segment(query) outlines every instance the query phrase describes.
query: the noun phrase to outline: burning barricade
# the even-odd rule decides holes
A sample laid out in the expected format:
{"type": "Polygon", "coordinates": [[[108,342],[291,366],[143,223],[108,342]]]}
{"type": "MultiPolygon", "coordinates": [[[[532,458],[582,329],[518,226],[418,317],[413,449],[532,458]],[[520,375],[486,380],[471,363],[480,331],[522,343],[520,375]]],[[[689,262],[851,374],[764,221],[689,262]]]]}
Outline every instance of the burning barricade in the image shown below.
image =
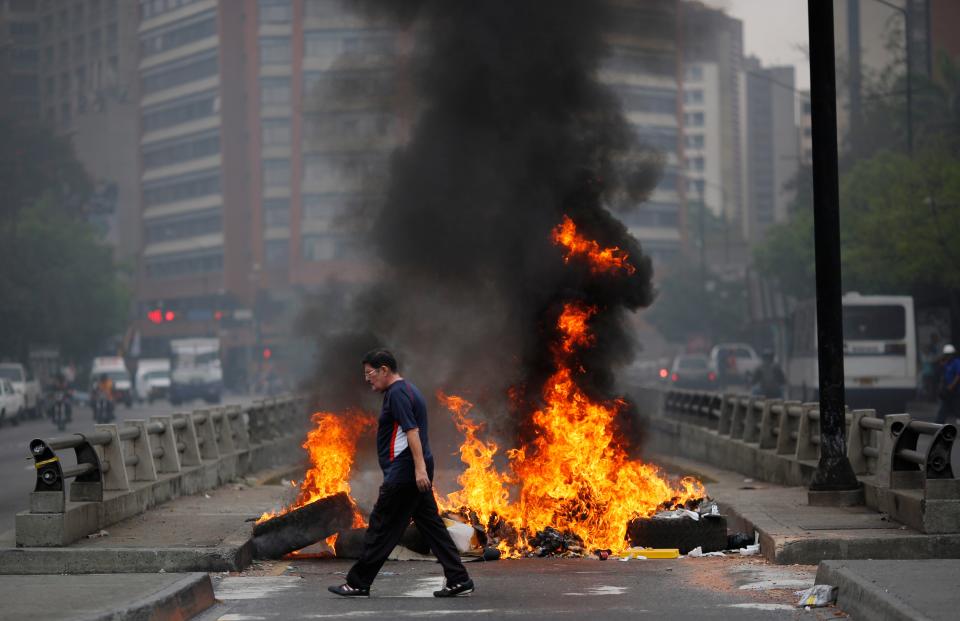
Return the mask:
{"type": "MultiPolygon", "coordinates": [[[[631,546],[668,547],[676,556],[698,548],[705,553],[727,547],[726,523],[713,504],[702,502],[707,493],[700,482],[690,477],[671,478],[652,465],[630,458],[616,420],[628,405],[621,399],[603,400],[592,397],[578,382],[584,371],[582,356],[597,343],[590,325],[604,309],[577,299],[561,304],[547,327],[553,334],[551,352],[553,370],[542,386],[537,403],[525,412],[533,432],[521,445],[501,453],[496,442],[482,437],[484,426],[469,416],[474,405],[462,397],[437,393],[438,401],[451,412],[456,427],[463,435],[459,453],[465,468],[457,481],[461,489],[437,500],[460,551],[485,556],[583,556],[595,553],[641,555],[631,546]]],[[[301,485],[297,500],[278,515],[307,510],[322,513],[324,526],[303,537],[273,538],[269,551],[274,555],[284,547],[304,544],[309,537],[337,542],[339,556],[358,554],[364,520],[350,497],[349,478],[359,435],[373,425],[373,418],[357,412],[343,414],[319,413],[304,445],[310,453],[312,466],[301,485]]],[[[581,262],[591,278],[628,278],[637,272],[626,253],[616,247],[605,248],[582,235],[568,216],[551,233],[566,263],[581,262]]],[[[412,550],[425,549],[412,528],[402,543],[412,550]]],[[[278,516],[264,513],[256,527],[264,531],[278,516]]]]}

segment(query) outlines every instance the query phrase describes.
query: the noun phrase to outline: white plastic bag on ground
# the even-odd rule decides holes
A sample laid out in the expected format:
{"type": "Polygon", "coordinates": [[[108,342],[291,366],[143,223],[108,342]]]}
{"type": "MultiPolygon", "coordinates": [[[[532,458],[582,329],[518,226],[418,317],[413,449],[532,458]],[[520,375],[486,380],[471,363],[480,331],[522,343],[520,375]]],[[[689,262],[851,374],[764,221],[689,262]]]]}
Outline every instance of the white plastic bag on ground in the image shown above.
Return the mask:
{"type": "Polygon", "coordinates": [[[803,591],[799,591],[795,593],[801,597],[797,605],[799,607],[819,607],[826,606],[832,603],[836,600],[838,587],[827,585],[816,585],[803,591]]]}
{"type": "Polygon", "coordinates": [[[444,519],[444,522],[451,537],[459,552],[465,553],[480,546],[476,539],[475,529],[471,526],[454,520],[444,519]]]}

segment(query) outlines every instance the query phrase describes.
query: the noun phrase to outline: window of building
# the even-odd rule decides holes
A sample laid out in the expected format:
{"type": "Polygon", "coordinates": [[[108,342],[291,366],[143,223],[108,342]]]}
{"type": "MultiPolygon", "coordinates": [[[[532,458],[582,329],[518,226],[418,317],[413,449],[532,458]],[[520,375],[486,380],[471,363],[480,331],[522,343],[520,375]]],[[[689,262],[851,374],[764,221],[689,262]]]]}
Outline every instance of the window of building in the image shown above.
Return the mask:
{"type": "Polygon", "coordinates": [[[704,99],[704,94],[702,90],[688,90],[684,92],[684,102],[688,104],[698,104],[703,103],[704,99]]]}
{"type": "Polygon", "coordinates": [[[146,262],[146,270],[149,277],[155,279],[164,279],[193,276],[206,273],[220,272],[223,268],[223,254],[221,249],[196,253],[191,253],[185,256],[181,255],[148,258],[146,262]]]}
{"type": "MultiPolygon", "coordinates": [[[[179,8],[200,1],[198,0],[141,0],[141,10],[144,19],[148,19],[179,8]]],[[[109,15],[111,11],[116,12],[116,0],[108,0],[109,2],[105,9],[109,15]]]]}
{"type": "Polygon", "coordinates": [[[259,10],[259,18],[261,23],[288,23],[292,21],[292,9],[290,0],[258,0],[259,10]]]}
{"type": "Polygon", "coordinates": [[[142,157],[144,169],[148,169],[176,164],[217,154],[220,152],[220,146],[219,129],[205,134],[191,135],[185,138],[164,142],[144,148],[142,157]]]}
{"type": "Polygon", "coordinates": [[[267,119],[262,121],[262,143],[264,147],[273,146],[289,146],[291,143],[291,128],[289,119],[267,119]]]}
{"type": "Polygon", "coordinates": [[[616,90],[624,109],[629,112],[645,112],[674,115],[677,111],[677,94],[675,89],[670,89],[650,87],[620,86],[616,90]]]}
{"type": "Polygon", "coordinates": [[[386,170],[386,164],[384,156],[365,154],[334,155],[330,154],[307,155],[304,159],[304,180],[309,183],[369,183],[377,186],[385,180],[386,170]]]}
{"type": "Polygon", "coordinates": [[[638,139],[643,145],[665,152],[676,152],[679,146],[678,139],[678,130],[674,127],[651,126],[639,125],[633,125],[634,129],[638,139]]]}
{"type": "Polygon", "coordinates": [[[684,113],[684,122],[686,126],[691,127],[703,127],[705,119],[703,112],[696,112],[692,113],[684,113]]]}
{"type": "Polygon", "coordinates": [[[45,83],[45,95],[48,97],[53,97],[55,92],[55,79],[51,76],[46,78],[45,83]]]}
{"type": "Polygon", "coordinates": [[[54,60],[54,50],[53,46],[46,46],[44,49],[44,61],[45,65],[49,68],[53,64],[54,60]]]}
{"type": "Polygon", "coordinates": [[[118,46],[118,26],[116,22],[112,22],[107,26],[106,35],[106,49],[108,53],[116,53],[118,46]]]}
{"type": "Polygon", "coordinates": [[[60,75],[60,93],[62,97],[68,94],[70,90],[70,74],[67,72],[62,72],[60,75]]]}
{"type": "Polygon", "coordinates": [[[86,52],[86,41],[85,36],[81,34],[75,37],[73,47],[73,55],[75,59],[83,59],[86,52]]]}
{"type": "Polygon", "coordinates": [[[89,7],[88,18],[91,23],[99,19],[100,15],[100,0],[87,0],[89,7]]]}
{"type": "Polygon", "coordinates": [[[705,144],[705,139],[703,134],[689,134],[685,136],[685,144],[687,148],[696,149],[700,149],[704,148],[705,144]]]}
{"type": "Polygon", "coordinates": [[[287,227],[290,223],[290,203],[289,199],[283,198],[263,199],[263,222],[265,227],[287,227]]]}
{"type": "Polygon", "coordinates": [[[322,234],[305,235],[301,239],[301,254],[304,260],[313,261],[346,260],[356,258],[360,253],[361,249],[355,240],[350,236],[328,233],[322,234]]]}
{"type": "Polygon", "coordinates": [[[289,160],[283,159],[268,159],[262,161],[263,169],[263,184],[265,188],[276,187],[290,188],[291,173],[289,160]]]}
{"type": "Polygon", "coordinates": [[[159,181],[151,182],[144,185],[144,202],[146,206],[151,206],[187,200],[203,196],[214,195],[220,193],[220,182],[219,171],[208,171],[200,173],[193,173],[159,181]]]}
{"type": "Polygon", "coordinates": [[[266,240],[264,251],[265,262],[268,266],[275,267],[282,267],[287,265],[289,261],[289,239],[279,239],[275,240],[266,240]]]}
{"type": "Polygon", "coordinates": [[[288,105],[291,101],[291,84],[289,78],[276,77],[260,78],[260,92],[261,106],[280,105],[288,105]]]}
{"type": "Polygon", "coordinates": [[[285,65],[289,65],[291,61],[291,42],[289,37],[264,37],[259,39],[260,59],[261,65],[273,65],[278,64],[285,65]]]}
{"type": "Polygon", "coordinates": [[[72,18],[74,27],[76,28],[82,26],[84,7],[83,3],[76,3],[73,7],[73,14],[72,18]]]}
{"type": "Polygon", "coordinates": [[[215,51],[199,58],[193,57],[156,68],[145,74],[142,80],[143,94],[148,94],[206,78],[217,74],[218,68],[218,61],[215,51]]]}
{"type": "Polygon", "coordinates": [[[305,0],[304,11],[306,17],[324,18],[339,14],[345,10],[344,0],[305,0]]]}
{"type": "Polygon", "coordinates": [[[703,79],[703,68],[698,65],[690,65],[686,67],[685,76],[687,81],[699,81],[703,79]]]}
{"type": "Polygon", "coordinates": [[[69,44],[67,40],[62,40],[59,45],[59,54],[61,63],[67,63],[69,58],[69,44]]]}
{"type": "Polygon", "coordinates": [[[71,108],[69,102],[65,102],[61,104],[61,122],[66,125],[70,123],[71,119],[71,108]]]}
{"type": "Polygon", "coordinates": [[[703,157],[696,157],[690,158],[689,163],[691,169],[697,171],[703,171],[705,167],[705,162],[703,157]]]}
{"type": "Polygon", "coordinates": [[[172,49],[186,45],[215,35],[217,31],[216,17],[215,12],[211,10],[192,17],[188,20],[178,21],[175,25],[158,28],[143,33],[140,38],[141,56],[148,57],[172,49]]]}
{"type": "Polygon", "coordinates": [[[309,96],[318,96],[327,98],[331,101],[350,101],[359,99],[382,98],[392,94],[395,87],[395,75],[391,72],[386,72],[381,70],[367,71],[304,72],[304,93],[309,96]]]}
{"type": "Polygon", "coordinates": [[[204,93],[188,99],[179,99],[174,102],[152,107],[144,111],[142,118],[142,127],[145,132],[153,131],[207,117],[214,115],[216,111],[216,93],[204,93]]]}
{"type": "Polygon", "coordinates": [[[197,212],[165,218],[148,220],[145,229],[145,235],[147,243],[153,243],[201,236],[222,232],[221,214],[219,209],[197,212]]]}

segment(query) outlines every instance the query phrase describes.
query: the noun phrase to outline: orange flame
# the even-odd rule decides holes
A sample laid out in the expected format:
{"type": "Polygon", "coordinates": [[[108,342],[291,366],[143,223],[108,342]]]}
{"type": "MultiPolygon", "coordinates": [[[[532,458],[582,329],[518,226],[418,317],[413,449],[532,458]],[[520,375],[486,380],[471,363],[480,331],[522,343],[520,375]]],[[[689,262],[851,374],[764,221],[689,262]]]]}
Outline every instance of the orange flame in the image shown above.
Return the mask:
{"type": "MultiPolygon", "coordinates": [[[[615,419],[625,404],[622,400],[595,402],[576,383],[570,365],[571,354],[578,348],[590,346],[594,341],[586,323],[598,309],[569,302],[556,322],[560,346],[555,351],[556,370],[543,387],[543,406],[531,415],[537,433],[530,445],[508,451],[510,475],[498,472],[492,460],[499,447],[493,442],[484,442],[476,436],[481,427],[465,416],[473,405],[458,397],[438,396],[443,404],[453,412],[457,426],[465,435],[460,457],[468,467],[458,481],[462,489],[448,496],[445,508],[469,507],[485,523],[494,515],[507,522],[515,530],[528,536],[549,526],[579,535],[587,549],[608,548],[618,551],[627,547],[626,530],[630,519],[651,515],[666,502],[683,502],[705,496],[703,485],[691,478],[685,478],[674,484],[654,466],[630,459],[616,435],[615,419]],[[515,485],[519,496],[516,502],[509,503],[510,485],[515,485]]],[[[523,540],[516,542],[516,548],[501,540],[499,547],[506,555],[517,556],[523,540]]]]}
{"type": "MultiPolygon", "coordinates": [[[[299,486],[300,491],[293,503],[277,512],[266,512],[256,522],[260,523],[343,491],[349,495],[351,490],[349,479],[355,455],[357,439],[364,430],[373,425],[375,419],[359,411],[349,411],[343,415],[338,415],[331,412],[316,412],[311,419],[316,426],[308,432],[303,448],[307,450],[311,464],[299,486]]],[[[354,511],[354,527],[363,527],[364,520],[355,506],[354,511]]]]}
{"type": "Polygon", "coordinates": [[[565,248],[564,261],[568,262],[574,257],[583,258],[587,261],[593,273],[625,271],[628,275],[635,273],[636,269],[632,264],[628,262],[629,255],[618,247],[602,248],[596,241],[585,238],[579,233],[575,224],[569,217],[564,215],[561,224],[554,228],[552,234],[553,242],[565,248]]]}

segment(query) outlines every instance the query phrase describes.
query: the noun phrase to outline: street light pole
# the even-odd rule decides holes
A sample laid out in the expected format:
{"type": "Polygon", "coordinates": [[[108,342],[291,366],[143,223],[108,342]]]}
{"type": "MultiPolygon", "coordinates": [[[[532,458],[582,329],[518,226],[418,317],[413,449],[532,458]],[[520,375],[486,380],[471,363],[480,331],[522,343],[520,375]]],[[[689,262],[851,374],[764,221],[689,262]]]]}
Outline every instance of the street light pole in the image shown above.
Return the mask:
{"type": "Polygon", "coordinates": [[[813,158],[814,219],[820,412],[820,453],[818,466],[810,485],[809,501],[813,504],[850,504],[859,501],[860,486],[846,454],[842,317],[839,211],[839,188],[833,7],[833,0],[808,0],[813,158]]]}

